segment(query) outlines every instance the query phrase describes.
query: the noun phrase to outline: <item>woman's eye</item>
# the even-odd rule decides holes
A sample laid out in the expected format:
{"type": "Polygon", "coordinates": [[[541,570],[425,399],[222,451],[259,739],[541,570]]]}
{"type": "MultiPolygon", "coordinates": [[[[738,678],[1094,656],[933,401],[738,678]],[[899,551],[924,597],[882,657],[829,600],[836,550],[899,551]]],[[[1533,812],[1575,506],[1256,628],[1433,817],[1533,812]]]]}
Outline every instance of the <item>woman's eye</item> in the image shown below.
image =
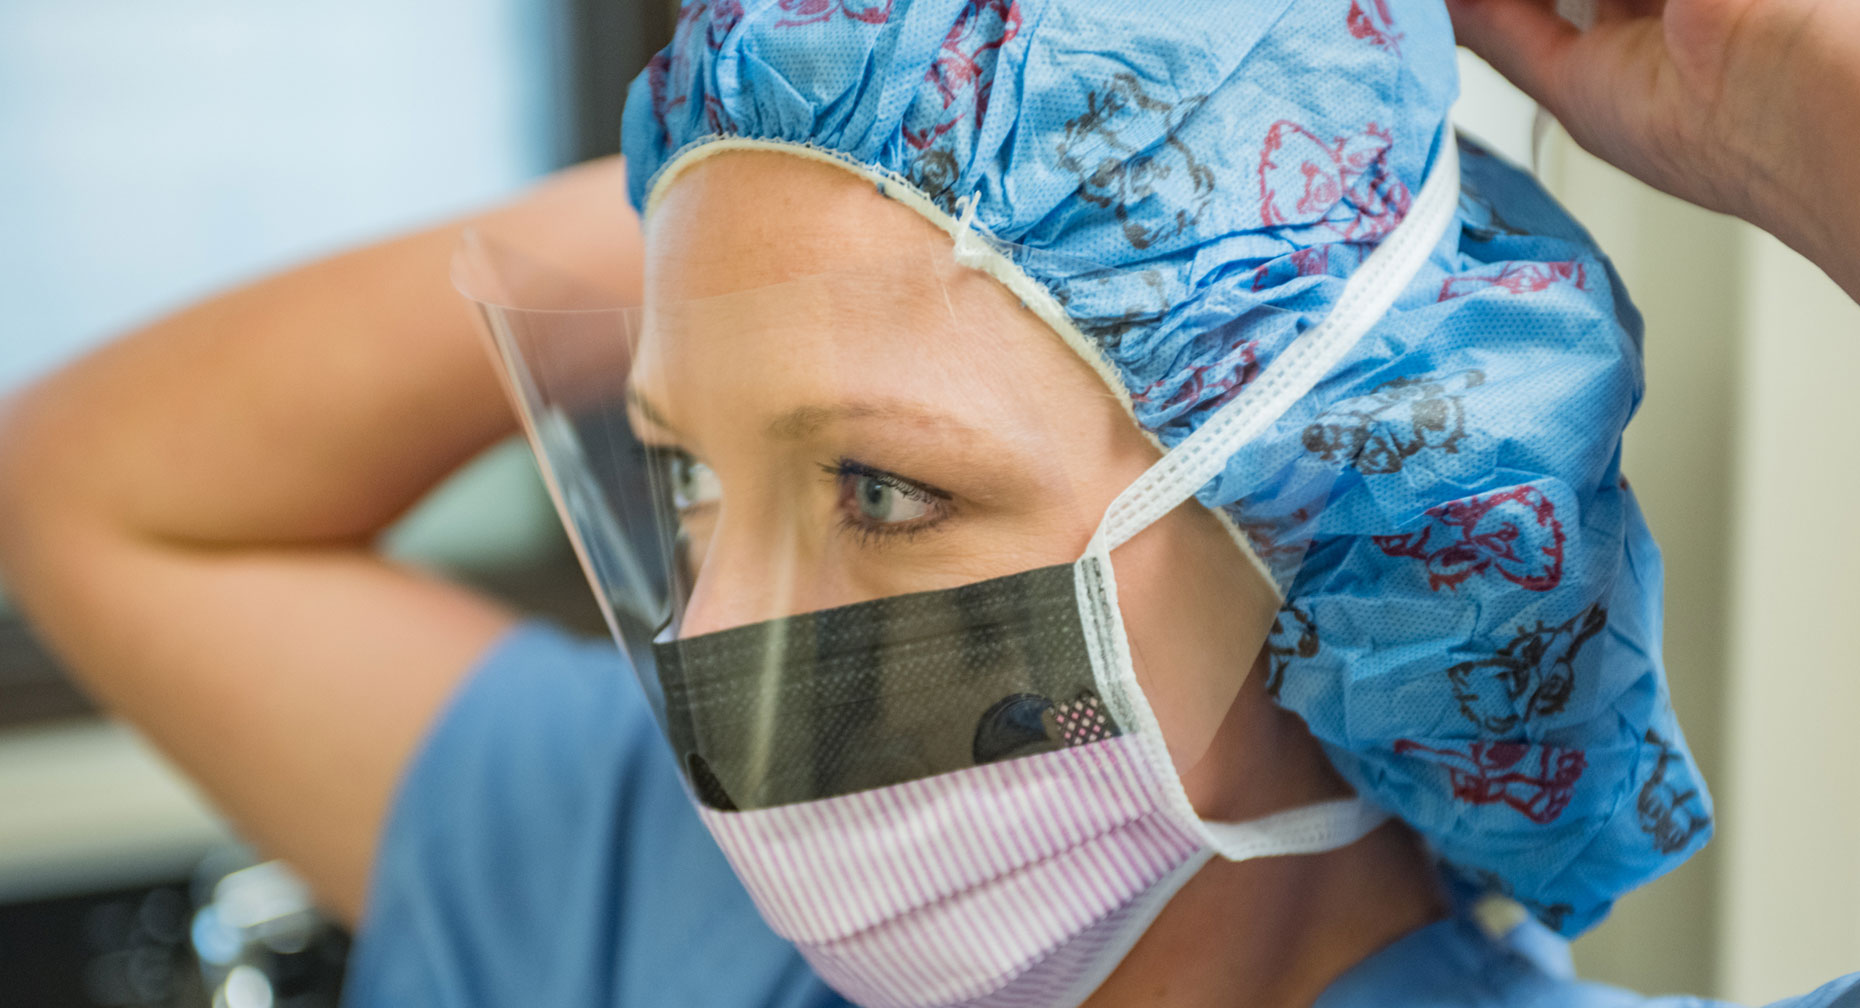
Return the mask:
{"type": "Polygon", "coordinates": [[[841,526],[864,537],[919,533],[936,526],[951,515],[950,495],[932,487],[843,458],[838,463],[822,467],[838,485],[841,526]]]}
{"type": "Polygon", "coordinates": [[[671,486],[673,505],[680,513],[717,502],[721,494],[720,484],[713,470],[709,466],[687,453],[680,451],[672,454],[669,466],[669,478],[671,486]]]}
{"type": "Polygon", "coordinates": [[[862,518],[872,524],[899,524],[919,520],[933,513],[932,501],[921,493],[914,497],[908,488],[882,477],[869,474],[852,475],[851,496],[862,518]]]}

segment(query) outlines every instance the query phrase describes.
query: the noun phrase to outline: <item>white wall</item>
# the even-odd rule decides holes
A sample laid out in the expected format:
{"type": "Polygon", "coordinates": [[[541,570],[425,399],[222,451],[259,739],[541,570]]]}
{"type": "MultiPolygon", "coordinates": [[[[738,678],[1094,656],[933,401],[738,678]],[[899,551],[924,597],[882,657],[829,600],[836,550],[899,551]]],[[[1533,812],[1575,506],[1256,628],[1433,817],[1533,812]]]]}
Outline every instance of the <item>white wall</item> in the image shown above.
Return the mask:
{"type": "Polygon", "coordinates": [[[1751,226],[1667,198],[1597,162],[1557,131],[1543,151],[1545,179],[1614,259],[1647,319],[1648,396],[1628,435],[1625,465],[1667,559],[1666,655],[1676,706],[1717,798],[1718,837],[1701,857],[1623,901],[1615,916],[1577,946],[1578,963],[1587,974],[1649,991],[1690,991],[1758,1005],[1801,993],[1860,967],[1860,653],[1847,633],[1860,624],[1860,472],[1853,467],[1860,456],[1860,309],[1815,268],[1751,226]]]}
{"type": "MultiPolygon", "coordinates": [[[[1653,191],[1577,150],[1561,133],[1553,130],[1542,156],[1546,181],[1610,254],[1646,320],[1647,396],[1628,431],[1623,464],[1663,552],[1666,566],[1664,655],[1676,711],[1724,816],[1727,769],[1734,757],[1723,730],[1732,578],[1725,546],[1732,534],[1738,467],[1732,445],[1741,412],[1736,362],[1743,297],[1742,225],[1653,191]]],[[[1578,964],[1584,974],[1647,992],[1719,993],[1717,930],[1722,838],[1673,873],[1623,898],[1611,918],[1576,946],[1578,964]]]]}
{"type": "Polygon", "coordinates": [[[1718,923],[1724,992],[1737,999],[1763,1003],[1860,968],[1860,635],[1860,393],[1860,309],[1825,276],[1769,237],[1746,233],[1738,372],[1744,409],[1734,446],[1739,470],[1735,534],[1725,546],[1735,575],[1727,733],[1729,767],[1721,777],[1722,913],[1718,923]]]}
{"type": "MultiPolygon", "coordinates": [[[[1628,435],[1625,465],[1664,552],[1667,566],[1665,651],[1676,707],[1717,799],[1718,839],[1687,866],[1623,899],[1613,917],[1575,946],[1583,974],[1649,992],[1686,991],[1764,1005],[1860,968],[1860,651],[1847,634],[1860,623],[1860,448],[1860,310],[1816,269],[1756,229],[1657,193],[1583,153],[1559,130],[1551,130],[1537,159],[1547,184],[1591,231],[1616,263],[1647,320],[1648,395],[1628,435]]],[[[1530,163],[1532,105],[1479,62],[1466,57],[1459,120],[1514,160],[1530,163]]]]}

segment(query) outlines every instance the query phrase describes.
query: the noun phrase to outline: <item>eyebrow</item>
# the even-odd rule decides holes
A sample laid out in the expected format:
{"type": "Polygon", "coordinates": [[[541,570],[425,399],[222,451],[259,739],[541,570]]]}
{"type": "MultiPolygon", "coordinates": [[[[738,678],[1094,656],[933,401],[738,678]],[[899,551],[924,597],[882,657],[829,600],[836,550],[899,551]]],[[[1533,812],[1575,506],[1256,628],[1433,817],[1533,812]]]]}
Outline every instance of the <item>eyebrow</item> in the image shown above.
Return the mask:
{"type": "MultiPolygon", "coordinates": [[[[767,435],[780,440],[798,440],[834,423],[869,419],[937,426],[960,432],[980,435],[986,432],[951,415],[906,400],[879,399],[832,404],[807,404],[794,407],[771,419],[765,428],[767,435]]],[[[676,437],[682,437],[660,409],[636,388],[628,388],[627,401],[649,422],[676,437]]]]}
{"type": "Polygon", "coordinates": [[[811,435],[823,427],[840,422],[871,419],[934,426],[977,435],[984,432],[953,416],[906,400],[879,399],[822,405],[804,405],[793,408],[770,421],[766,429],[769,436],[783,440],[795,440],[811,435]]]}
{"type": "Polygon", "coordinates": [[[663,412],[655,406],[635,387],[629,384],[625,393],[628,405],[652,425],[661,429],[675,437],[682,439],[678,431],[666,418],[663,412]]]}

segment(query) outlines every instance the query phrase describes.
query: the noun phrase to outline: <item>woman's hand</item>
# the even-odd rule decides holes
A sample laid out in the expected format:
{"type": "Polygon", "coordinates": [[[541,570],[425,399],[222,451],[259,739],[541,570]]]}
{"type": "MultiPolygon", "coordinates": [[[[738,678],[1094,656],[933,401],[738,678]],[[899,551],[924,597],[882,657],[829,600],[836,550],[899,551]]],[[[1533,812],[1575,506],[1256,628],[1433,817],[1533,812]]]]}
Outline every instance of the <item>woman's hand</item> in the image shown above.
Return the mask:
{"type": "Polygon", "coordinates": [[[1752,221],[1808,254],[1860,298],[1860,76],[1860,5],[1847,0],[1598,0],[1594,25],[1584,31],[1557,16],[1553,0],[1448,0],[1461,40],[1554,114],[1582,146],[1655,187],[1693,202],[1752,221]]]}

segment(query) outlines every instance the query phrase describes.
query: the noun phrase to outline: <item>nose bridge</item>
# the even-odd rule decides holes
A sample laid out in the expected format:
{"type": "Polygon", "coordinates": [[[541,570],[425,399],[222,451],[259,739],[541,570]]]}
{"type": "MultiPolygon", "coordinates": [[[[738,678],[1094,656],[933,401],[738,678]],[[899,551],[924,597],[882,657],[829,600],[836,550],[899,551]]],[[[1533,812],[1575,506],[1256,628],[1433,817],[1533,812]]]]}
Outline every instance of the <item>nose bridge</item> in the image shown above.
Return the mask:
{"type": "Polygon", "coordinates": [[[771,517],[727,508],[719,513],[719,520],[685,606],[678,636],[685,638],[791,615],[810,609],[812,592],[798,536],[771,517]]]}

